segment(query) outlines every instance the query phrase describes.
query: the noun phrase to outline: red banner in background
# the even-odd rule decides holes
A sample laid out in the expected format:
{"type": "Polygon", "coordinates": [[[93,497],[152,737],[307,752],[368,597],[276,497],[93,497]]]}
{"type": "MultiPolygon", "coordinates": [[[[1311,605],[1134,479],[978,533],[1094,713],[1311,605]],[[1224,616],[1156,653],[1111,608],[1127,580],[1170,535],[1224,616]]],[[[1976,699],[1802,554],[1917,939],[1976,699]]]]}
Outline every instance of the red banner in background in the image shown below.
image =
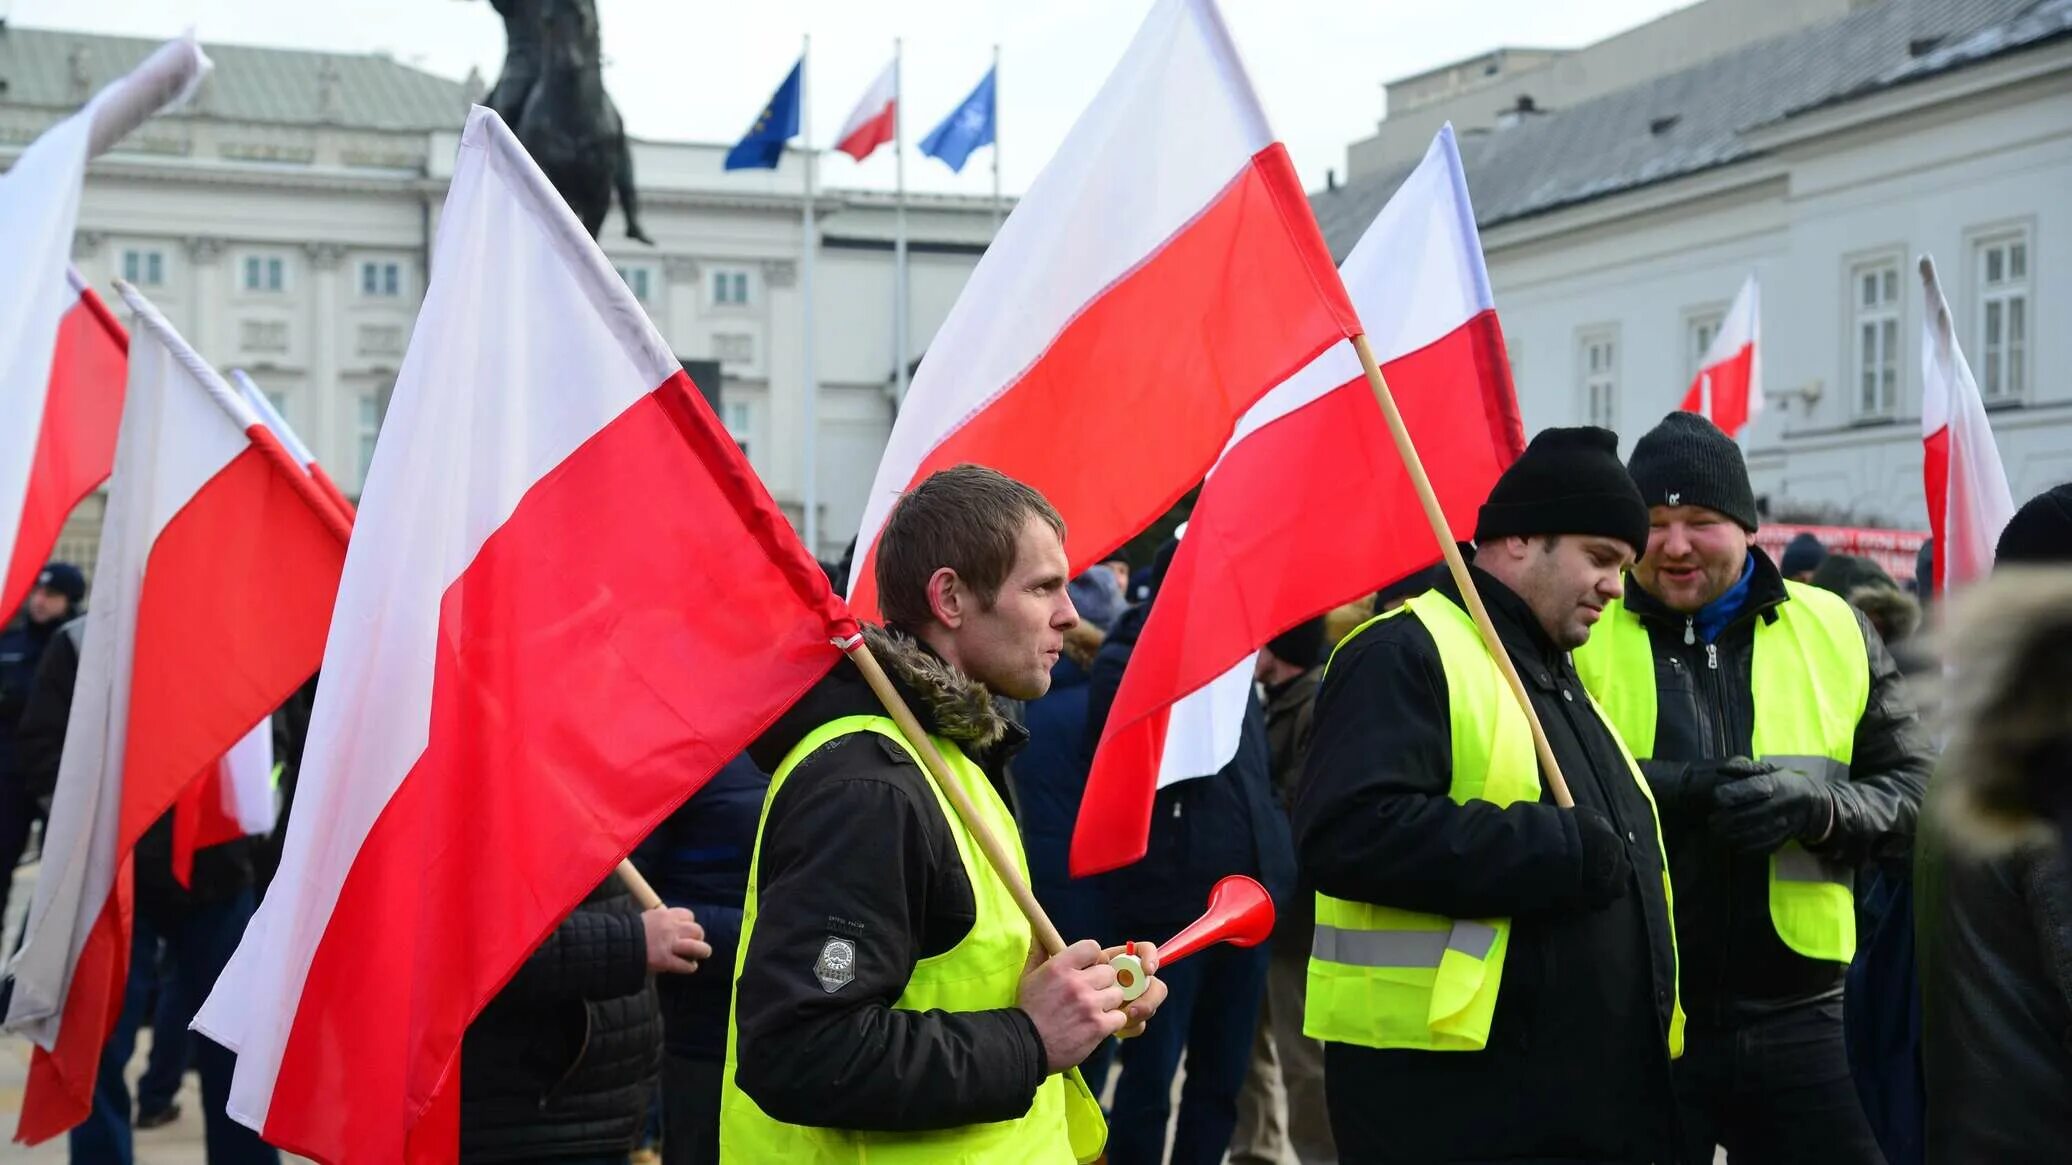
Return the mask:
{"type": "Polygon", "coordinates": [[[1781,560],[1786,545],[1801,533],[1809,533],[1822,542],[1830,554],[1841,554],[1872,559],[1896,581],[1905,584],[1914,580],[1918,550],[1930,537],[1929,532],[1878,528],[1775,524],[1764,524],[1752,539],[1775,560],[1781,560]]]}

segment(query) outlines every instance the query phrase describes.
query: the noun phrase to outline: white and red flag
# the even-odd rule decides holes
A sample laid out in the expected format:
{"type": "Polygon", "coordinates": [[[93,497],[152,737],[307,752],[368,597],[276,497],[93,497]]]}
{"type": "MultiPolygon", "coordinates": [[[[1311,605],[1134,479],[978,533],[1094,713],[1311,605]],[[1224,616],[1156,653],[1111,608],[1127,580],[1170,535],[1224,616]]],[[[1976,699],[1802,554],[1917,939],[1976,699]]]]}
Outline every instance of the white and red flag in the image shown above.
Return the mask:
{"type": "Polygon", "coordinates": [[[850,583],[852,606],[866,618],[876,614],[875,543],[898,495],[939,469],[969,462],[990,466],[1040,490],[1067,519],[1067,554],[1076,573],[1137,533],[1201,481],[1241,415],[1273,386],[1359,327],[1286,152],[1273,136],[1213,0],[1158,0],[1114,71],[1000,230],[927,350],[894,427],[865,506],[850,583]]]}
{"type": "Polygon", "coordinates": [[[624,283],[501,120],[478,107],[467,121],[434,249],[431,279],[368,478],[325,655],[282,865],[265,902],[195,1026],[238,1053],[229,1113],[277,1145],[322,1162],[452,1161],[456,1152],[461,1039],[470,1021],[568,912],[660,821],[830,669],[855,624],[624,283]]]}
{"type": "MultiPolygon", "coordinates": [[[[194,852],[246,836],[271,832],[276,815],[274,742],[270,717],[259,722],[208,773],[185,788],[174,806],[172,869],[181,885],[188,885],[194,852]]],[[[354,509],[277,409],[244,371],[233,369],[228,377],[235,389],[290,455],[310,476],[322,500],[333,507],[349,529],[354,509]]]]}
{"type": "Polygon", "coordinates": [[[11,616],[43,566],[71,509],[109,475],[121,407],[124,337],[120,325],[69,262],[86,164],[151,114],[177,100],[199,82],[209,63],[192,39],[167,43],[131,73],[105,88],[80,112],[38,137],[0,179],[0,342],[0,494],[0,622],[11,616]]]}
{"type": "MultiPolygon", "coordinates": [[[[1256,650],[1284,630],[1436,562],[1441,553],[1351,343],[1339,343],[1323,353],[1247,412],[1205,483],[1118,690],[1089,775],[1070,857],[1075,876],[1112,869],[1143,857],[1156,787],[1217,772],[1236,754],[1256,650]]],[[[1524,436],[1467,188],[1449,125],[1350,252],[1340,273],[1456,538],[1471,536],[1478,508],[1502,471],[1523,451],[1524,436]]]]}
{"type": "Polygon", "coordinates": [[[1993,564],[1998,539],[2016,508],[1978,386],[1959,345],[1932,258],[1925,255],[1918,260],[1926,304],[1922,349],[1923,389],[1924,492],[1934,543],[1934,591],[1937,595],[1985,576],[1993,564]]]}
{"type": "Polygon", "coordinates": [[[100,1053],[121,1006],[128,964],[132,851],[143,833],[316,669],[343,562],[347,529],[255,413],[133,288],[118,285],[135,316],[120,434],[61,764],[24,946],[13,966],[15,989],[6,1024],[37,1043],[17,1137],[32,1144],[75,1125],[89,1113],[100,1053]]]}
{"type": "Polygon", "coordinates": [[[1753,273],[1747,277],[1701,359],[1698,371],[1679,409],[1704,415],[1730,437],[1735,437],[1762,408],[1760,365],[1760,319],[1759,286],[1753,273]]]}
{"type": "Polygon", "coordinates": [[[845,120],[835,140],[834,149],[849,155],[857,161],[862,161],[883,144],[894,140],[896,129],[896,119],[898,66],[895,62],[887,65],[874,81],[845,120]]]}

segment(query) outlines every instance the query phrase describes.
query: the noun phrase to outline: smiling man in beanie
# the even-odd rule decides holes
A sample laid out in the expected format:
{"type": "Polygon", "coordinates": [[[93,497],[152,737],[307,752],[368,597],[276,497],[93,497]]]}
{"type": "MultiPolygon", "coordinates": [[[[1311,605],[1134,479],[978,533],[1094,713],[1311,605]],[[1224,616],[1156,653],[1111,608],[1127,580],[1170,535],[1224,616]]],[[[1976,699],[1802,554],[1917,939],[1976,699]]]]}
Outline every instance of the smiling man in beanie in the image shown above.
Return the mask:
{"type": "Polygon", "coordinates": [[[1575,799],[1572,811],[1547,797],[1528,722],[1449,578],[1354,631],[1334,651],[1318,698],[1314,740],[1294,817],[1302,872],[1317,891],[1304,1031],[1325,1043],[1327,1101],[1341,1162],[1666,1162],[1676,1155],[1670,1061],[1680,1041],[1675,952],[1660,836],[1641,775],[1587,695],[1568,658],[1621,592],[1623,572],[1647,543],[1647,510],[1603,428],[1542,431],[1496,485],[1479,514],[1471,573],[1575,799]]]}
{"type": "Polygon", "coordinates": [[[1875,861],[1904,856],[1911,843],[1930,760],[1898,668],[1870,625],[1839,596],[1787,579],[1751,538],[1759,521],[1743,457],[1734,442],[1703,417],[1678,411],[1637,441],[1628,467],[1650,509],[1646,549],[1625,592],[1575,659],[1584,681],[1642,764],[1660,808],[1677,898],[1690,1048],[1676,1072],[1686,1160],[1709,1160],[1715,1143],[1736,1157],[1769,1162],[1873,1163],[1883,1161],[1851,1081],[1843,1037],[1842,981],[1856,947],[1855,871],[1875,861]]]}

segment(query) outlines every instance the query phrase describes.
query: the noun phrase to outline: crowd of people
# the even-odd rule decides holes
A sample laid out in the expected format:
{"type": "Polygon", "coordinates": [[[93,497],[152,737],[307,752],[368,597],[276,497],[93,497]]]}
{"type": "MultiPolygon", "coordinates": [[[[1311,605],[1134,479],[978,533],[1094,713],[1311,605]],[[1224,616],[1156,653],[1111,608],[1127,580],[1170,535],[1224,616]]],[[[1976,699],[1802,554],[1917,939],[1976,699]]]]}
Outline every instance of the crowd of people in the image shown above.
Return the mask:
{"type": "MultiPolygon", "coordinates": [[[[875,555],[883,624],[866,635],[976,815],[960,813],[855,668],[844,661],[658,827],[631,857],[665,904],[643,912],[617,876],[604,880],[541,944],[468,1028],[459,1063],[463,1161],[1112,1161],[1115,1165],[1436,1161],[1712,1162],[1878,1163],[2060,1160],[2072,1136],[2072,888],[2063,840],[2072,812],[2072,485],[2031,499],[2002,535],[1996,577],[1975,587],[1947,652],[1922,638],[1928,561],[1914,587],[1802,537],[1775,562],[1752,541],[1761,519],[1740,449],[1704,418],[1676,412],[1617,455],[1617,436],[1596,427],[1542,431],[1490,492],[1457,574],[1442,564],[1282,634],[1263,647],[1236,755],[1225,768],[1157,791],[1144,860],[1090,880],[1069,877],[1066,857],[1094,749],[1177,542],[1135,570],[1120,558],[1070,577],[1060,514],[1026,485],[970,465],[935,474],[894,508],[875,555]],[[1273,938],[1257,947],[1216,946],[1161,970],[1155,945],[1197,916],[1217,880],[1233,873],[1261,881],[1279,906],[1273,938]],[[1068,945],[1049,953],[982,851],[982,830],[1005,839],[1068,945]],[[1128,942],[1155,978],[1130,1000],[1109,960],[1128,942]]],[[[137,924],[126,1009],[104,1056],[94,1116],[70,1135],[74,1162],[129,1162],[132,1130],[178,1121],[181,1075],[200,1076],[209,1161],[277,1161],[277,1152],[225,1115],[230,1053],[188,1030],[276,866],[314,681],[275,719],[284,813],[274,835],[206,848],[176,877],[169,814],[136,850],[137,924]],[[124,1072],[143,1026],[153,1042],[133,1101],[124,1072]]],[[[52,562],[0,641],[0,868],[15,869],[56,781],[87,588],[78,568],[52,562]]]]}

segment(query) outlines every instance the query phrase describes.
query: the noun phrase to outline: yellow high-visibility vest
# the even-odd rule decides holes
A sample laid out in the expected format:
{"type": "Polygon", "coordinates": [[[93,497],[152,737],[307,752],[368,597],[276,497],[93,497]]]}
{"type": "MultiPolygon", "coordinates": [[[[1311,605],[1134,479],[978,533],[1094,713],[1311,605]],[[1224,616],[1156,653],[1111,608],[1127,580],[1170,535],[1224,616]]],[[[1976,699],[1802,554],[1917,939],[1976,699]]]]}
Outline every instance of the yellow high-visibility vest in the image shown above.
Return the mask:
{"type": "MultiPolygon", "coordinates": [[[[1445,1051],[1478,1051],[1487,1045],[1513,926],[1509,918],[1459,919],[1316,894],[1316,932],[1308,966],[1304,1033],[1312,1038],[1367,1047],[1445,1051]]],[[[1443,594],[1432,590],[1353,630],[1339,648],[1381,620],[1409,614],[1428,630],[1437,648],[1447,684],[1452,774],[1449,796],[1456,804],[1478,799],[1502,806],[1540,798],[1539,767],[1527,719],[1467,613],[1443,594]]],[[[1682,1054],[1684,1019],[1678,993],[1667,1038],[1672,1058],[1682,1054]]],[[[1620,747],[1629,775],[1653,808],[1653,798],[1631,757],[1620,747]]],[[[1666,863],[1661,873],[1666,897],[1670,892],[1666,863]]],[[[1671,899],[1672,952],[1675,948],[1671,899]]]]}
{"type": "MultiPolygon", "coordinates": [[[[769,1117],[737,1086],[738,1032],[731,1008],[721,1101],[720,1146],[722,1161],[753,1165],[910,1165],[1020,1165],[1025,1162],[1070,1165],[1094,1161],[1105,1146],[1107,1125],[1077,1068],[1044,1080],[1028,1112],[1017,1119],[945,1129],[907,1132],[858,1131],[788,1124],[769,1117]]],[[[952,834],[974,895],[976,915],[970,931],[952,949],[917,961],[906,987],[892,1006],[900,1010],[964,1012],[1014,1007],[1031,948],[1032,929],[943,792],[928,781],[952,834]]],[[[856,715],[832,721],[809,734],[792,749],[771,779],[758,828],[757,854],[751,866],[734,976],[737,987],[757,914],[756,888],[763,823],[787,777],[803,759],[840,736],[873,731],[915,753],[890,718],[856,715]]],[[[930,738],[993,835],[1011,848],[1027,872],[1015,822],[984,771],[947,738],[930,738]]]]}
{"type": "MultiPolygon", "coordinates": [[[[1868,653],[1853,610],[1844,599],[1817,587],[1786,581],[1788,600],[1776,607],[1776,620],[1758,619],[1754,630],[1751,681],[1754,711],[1751,750],[1754,757],[1838,782],[1847,781],[1856,730],[1868,703],[1870,684],[1868,653]]],[[[1775,932],[1789,948],[1810,959],[1848,963],[1856,947],[1853,872],[1846,866],[1827,862],[1793,840],[1769,856],[1768,905],[1775,932]]],[[[1587,644],[1573,654],[1577,670],[1630,749],[1643,758],[1654,755],[1658,695],[1655,659],[1648,632],[1639,617],[1621,601],[1608,605],[1587,644]]]]}

